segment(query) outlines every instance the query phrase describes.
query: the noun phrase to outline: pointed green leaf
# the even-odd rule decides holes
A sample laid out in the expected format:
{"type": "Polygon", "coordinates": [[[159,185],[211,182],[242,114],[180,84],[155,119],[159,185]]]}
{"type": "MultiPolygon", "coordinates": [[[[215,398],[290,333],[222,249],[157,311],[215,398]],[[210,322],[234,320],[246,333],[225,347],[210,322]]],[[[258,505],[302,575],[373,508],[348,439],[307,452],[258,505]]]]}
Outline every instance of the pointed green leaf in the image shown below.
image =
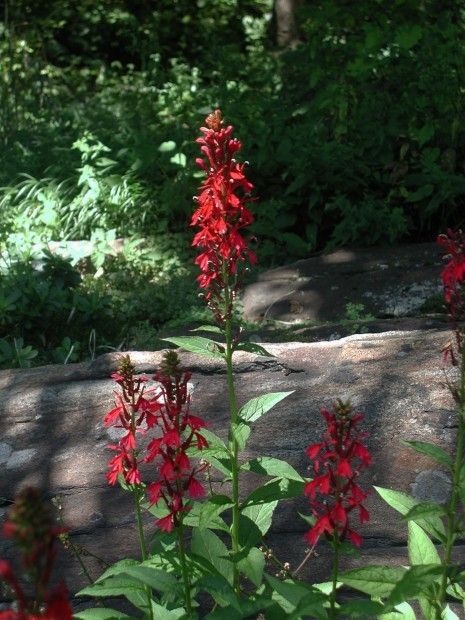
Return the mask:
{"type": "Polygon", "coordinates": [[[441,562],[439,555],[434,545],[422,528],[413,521],[409,521],[408,526],[408,550],[410,563],[413,565],[424,564],[440,564],[441,562]]]}
{"type": "Polygon", "coordinates": [[[153,617],[159,620],[180,620],[186,618],[186,612],[184,608],[178,608],[170,610],[152,600],[152,605],[153,617]]]}
{"type": "Polygon", "coordinates": [[[140,561],[130,558],[126,558],[115,563],[108,568],[96,579],[94,583],[98,583],[110,577],[115,575],[119,575],[125,572],[127,568],[140,565],[140,561]]]}
{"type": "Polygon", "coordinates": [[[90,608],[73,614],[73,618],[80,620],[125,620],[127,619],[131,620],[132,617],[125,614],[119,611],[108,608],[90,608]]]}
{"type": "Polygon", "coordinates": [[[235,608],[240,613],[240,602],[230,582],[225,577],[220,574],[208,574],[201,577],[196,584],[197,588],[207,591],[215,600],[219,604],[225,607],[229,605],[235,608]]]}
{"type": "Polygon", "coordinates": [[[402,567],[368,566],[351,570],[343,573],[338,576],[339,581],[357,590],[376,598],[389,596],[395,586],[402,578],[406,570],[402,567]]]}
{"type": "Polygon", "coordinates": [[[239,422],[232,425],[232,430],[233,436],[237,443],[240,451],[244,450],[246,444],[251,432],[251,428],[247,423],[243,422],[239,422]]]}
{"type": "Polygon", "coordinates": [[[246,471],[250,471],[259,474],[296,480],[302,482],[303,479],[294,468],[285,461],[272,457],[257,457],[245,463],[241,466],[241,470],[246,471]]]}
{"type": "Polygon", "coordinates": [[[305,484],[304,482],[281,478],[275,478],[251,493],[244,502],[242,506],[247,506],[265,503],[302,496],[305,484]]]}
{"type": "Polygon", "coordinates": [[[229,583],[232,583],[233,575],[233,568],[232,564],[228,558],[228,551],[224,543],[215,533],[208,529],[194,528],[191,543],[191,551],[196,554],[207,559],[218,572],[218,573],[226,578],[229,583]]]}
{"type": "Polygon", "coordinates": [[[443,570],[441,565],[432,564],[416,565],[409,568],[395,586],[389,596],[387,604],[395,605],[413,598],[419,598],[436,580],[442,576],[443,570]]]}
{"type": "Polygon", "coordinates": [[[129,593],[143,593],[146,601],[145,589],[144,586],[139,579],[128,575],[118,575],[99,582],[93,583],[79,591],[78,595],[83,596],[102,597],[125,596],[129,593]]]}
{"type": "Polygon", "coordinates": [[[241,545],[246,548],[251,547],[259,541],[264,536],[271,526],[273,513],[278,503],[276,500],[268,503],[263,503],[247,506],[241,511],[239,525],[239,534],[241,545]]]}
{"type": "Polygon", "coordinates": [[[428,442],[416,441],[402,441],[403,444],[408,446],[416,451],[429,457],[434,459],[438,463],[445,466],[449,469],[452,469],[453,463],[451,456],[444,450],[438,446],[428,442]]]}
{"type": "MultiPolygon", "coordinates": [[[[295,582],[289,579],[282,581],[267,574],[264,576],[269,583],[273,590],[271,598],[280,605],[286,613],[286,618],[297,618],[293,614],[303,601],[306,608],[306,614],[317,612],[318,609],[322,611],[322,606],[327,599],[326,595],[312,587],[306,585],[301,582],[295,582]]],[[[323,617],[319,613],[317,617],[323,617]]]]}
{"type": "Polygon", "coordinates": [[[393,611],[382,614],[378,616],[378,620],[417,620],[413,608],[406,601],[400,604],[395,606],[393,611]]]}
{"type": "Polygon", "coordinates": [[[252,547],[246,557],[239,561],[237,565],[240,572],[241,572],[257,587],[259,587],[262,581],[265,564],[265,558],[263,553],[256,547],[252,547]]]}
{"type": "MultiPolygon", "coordinates": [[[[421,502],[410,496],[402,492],[374,486],[375,489],[382,498],[393,508],[403,515],[405,515],[415,506],[421,503],[421,502]]],[[[442,520],[436,516],[431,516],[421,519],[417,518],[416,520],[418,524],[426,530],[429,534],[442,541],[445,541],[445,529],[442,520]]]]}
{"type": "Polygon", "coordinates": [[[274,355],[268,352],[265,348],[260,345],[256,343],[250,342],[240,342],[235,346],[235,350],[244,351],[256,354],[257,355],[268,357],[274,357],[274,355]]]}
{"type": "Polygon", "coordinates": [[[201,355],[212,358],[219,358],[223,360],[224,356],[223,352],[225,347],[207,338],[196,336],[179,336],[175,337],[164,338],[163,340],[172,343],[185,350],[201,355]]]}
{"type": "Polygon", "coordinates": [[[341,605],[338,611],[338,617],[361,618],[365,619],[373,617],[382,612],[384,605],[380,602],[369,600],[354,600],[341,605]]]}
{"type": "Polygon", "coordinates": [[[210,325],[203,325],[199,327],[198,327],[189,331],[194,332],[200,331],[216,333],[221,334],[223,334],[223,331],[218,326],[210,325]]]}
{"type": "Polygon", "coordinates": [[[261,416],[267,412],[275,405],[294,392],[279,392],[266,394],[252,399],[242,407],[239,412],[239,417],[246,422],[250,423],[258,420],[261,416]]]}
{"type": "Polygon", "coordinates": [[[441,616],[441,620],[460,620],[459,616],[453,612],[449,606],[448,604],[445,609],[442,612],[441,616]]]}
{"type": "Polygon", "coordinates": [[[143,584],[150,586],[153,589],[159,592],[165,593],[169,592],[174,594],[178,587],[178,583],[174,575],[165,571],[161,570],[150,565],[150,560],[137,566],[131,567],[127,569],[126,574],[139,580],[143,584]]]}
{"type": "Polygon", "coordinates": [[[421,502],[411,508],[402,518],[407,521],[414,520],[418,522],[422,518],[434,516],[441,517],[446,516],[446,512],[445,507],[439,505],[432,502],[421,502]]]}

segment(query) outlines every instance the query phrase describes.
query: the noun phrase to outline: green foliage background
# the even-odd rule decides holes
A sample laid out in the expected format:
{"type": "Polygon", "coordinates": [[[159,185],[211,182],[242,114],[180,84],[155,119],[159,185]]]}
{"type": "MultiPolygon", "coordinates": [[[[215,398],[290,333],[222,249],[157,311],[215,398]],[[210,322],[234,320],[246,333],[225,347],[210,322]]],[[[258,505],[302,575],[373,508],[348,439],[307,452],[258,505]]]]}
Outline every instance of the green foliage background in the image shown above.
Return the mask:
{"type": "MultiPolygon", "coordinates": [[[[195,138],[206,114],[219,106],[244,143],[242,157],[251,162],[249,173],[256,186],[255,233],[262,265],[306,257],[313,251],[345,245],[367,245],[432,239],[447,226],[462,226],[465,189],[464,104],[465,82],[465,2],[461,0],[303,0],[296,14],[300,43],[290,49],[278,49],[275,42],[276,20],[272,0],[88,0],[73,3],[63,0],[3,0],[0,4],[0,238],[10,255],[24,252],[40,242],[105,235],[144,238],[158,256],[169,245],[166,261],[147,262],[147,250],[119,267],[150,279],[167,262],[163,277],[151,280],[159,288],[189,277],[189,216],[201,174],[192,163],[197,153],[195,138]]],[[[125,302],[125,308],[137,306],[127,289],[111,282],[112,275],[101,288],[125,302]]],[[[162,304],[157,309],[161,324],[170,314],[162,304]]],[[[151,304],[139,304],[136,323],[151,304]]],[[[9,284],[2,281],[2,295],[8,299],[9,284]]],[[[94,295],[95,281],[87,289],[94,295]]]]}

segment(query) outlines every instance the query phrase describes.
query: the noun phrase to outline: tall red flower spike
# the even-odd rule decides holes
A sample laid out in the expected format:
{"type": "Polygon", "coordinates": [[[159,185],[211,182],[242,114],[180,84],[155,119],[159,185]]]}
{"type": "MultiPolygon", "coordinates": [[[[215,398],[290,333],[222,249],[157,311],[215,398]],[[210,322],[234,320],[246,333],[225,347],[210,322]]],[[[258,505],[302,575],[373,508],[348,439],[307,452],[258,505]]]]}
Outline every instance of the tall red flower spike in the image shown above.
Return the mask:
{"type": "MultiPolygon", "coordinates": [[[[455,231],[448,229],[446,234],[442,234],[438,236],[437,243],[446,250],[447,262],[441,273],[441,277],[444,289],[444,299],[449,312],[449,316],[453,326],[455,334],[458,353],[462,355],[463,335],[458,322],[465,320],[465,298],[464,294],[465,272],[465,235],[461,230],[455,231]]],[[[458,364],[455,354],[453,346],[451,342],[444,350],[444,359],[450,358],[453,365],[458,364]]]]}
{"type": "Polygon", "coordinates": [[[244,171],[245,164],[237,162],[233,157],[242,147],[241,142],[232,136],[233,129],[231,125],[224,127],[220,109],[206,117],[206,127],[199,128],[204,136],[197,139],[204,158],[197,158],[196,162],[205,172],[207,176],[200,188],[200,195],[194,198],[199,204],[192,218],[191,225],[199,228],[191,244],[202,251],[195,260],[201,271],[198,281],[201,288],[205,289],[205,297],[219,322],[225,310],[223,303],[223,293],[225,286],[229,286],[234,296],[239,284],[238,264],[248,262],[253,264],[257,261],[254,252],[247,247],[246,241],[242,235],[242,229],[253,222],[253,216],[245,205],[252,199],[248,197],[254,186],[246,177],[244,171]]]}
{"type": "Polygon", "coordinates": [[[169,532],[180,524],[184,513],[188,510],[187,498],[203,498],[205,491],[197,476],[205,469],[206,465],[194,465],[187,454],[188,449],[194,447],[201,450],[209,445],[199,430],[207,425],[202,419],[189,413],[191,399],[188,389],[188,382],[192,373],[180,369],[178,355],[173,351],[167,351],[159,372],[155,374],[154,379],[159,382],[160,386],[157,400],[160,404],[158,424],[163,434],[149,443],[145,460],[149,462],[157,460],[158,466],[158,479],[147,487],[150,504],[155,505],[162,501],[168,509],[168,514],[157,521],[156,525],[161,529],[169,532]]]}
{"type": "Polygon", "coordinates": [[[121,393],[116,393],[116,406],[104,416],[104,425],[123,429],[127,431],[117,444],[112,444],[107,447],[116,452],[115,456],[111,459],[108,466],[110,471],[106,474],[109,484],[113,485],[118,481],[118,477],[121,473],[128,484],[137,485],[141,484],[137,443],[137,434],[144,433],[146,429],[154,426],[157,421],[157,412],[160,406],[156,401],[148,399],[144,396],[147,377],[135,375],[135,368],[131,362],[129,356],[124,356],[119,363],[118,371],[111,376],[121,388],[121,393]]]}
{"type": "Polygon", "coordinates": [[[369,513],[362,504],[368,495],[355,483],[359,473],[372,462],[371,455],[362,440],[368,435],[357,430],[357,426],[363,418],[362,414],[354,412],[351,404],[337,401],[332,412],[322,407],[321,412],[327,425],[322,442],[310,445],[306,451],[313,464],[315,478],[305,486],[304,494],[309,497],[312,514],[316,517],[315,523],[306,536],[311,545],[315,545],[323,533],[330,537],[338,535],[339,540],[348,539],[357,546],[361,545],[362,537],[350,527],[350,518],[353,510],[357,508],[361,524],[369,520],[369,513]]]}
{"type": "Polygon", "coordinates": [[[56,540],[64,530],[53,525],[50,514],[43,504],[37,490],[27,487],[18,494],[3,528],[3,535],[14,540],[21,552],[22,565],[35,589],[35,599],[31,600],[27,597],[9,562],[0,559],[0,578],[7,582],[16,596],[18,610],[7,610],[0,612],[0,620],[34,620],[38,619],[59,620],[72,620],[72,611],[68,601],[68,591],[63,583],[49,590],[49,583],[56,553],[56,540]]]}

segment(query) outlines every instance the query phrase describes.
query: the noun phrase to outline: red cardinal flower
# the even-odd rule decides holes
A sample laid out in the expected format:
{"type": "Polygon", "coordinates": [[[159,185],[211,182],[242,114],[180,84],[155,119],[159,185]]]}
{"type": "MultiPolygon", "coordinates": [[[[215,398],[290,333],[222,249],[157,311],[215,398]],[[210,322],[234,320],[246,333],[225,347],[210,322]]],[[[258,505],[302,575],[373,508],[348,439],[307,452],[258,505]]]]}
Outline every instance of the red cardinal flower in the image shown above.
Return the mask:
{"type": "Polygon", "coordinates": [[[117,453],[110,461],[108,465],[107,481],[112,485],[116,484],[119,474],[123,475],[126,482],[132,485],[141,485],[136,434],[144,433],[146,429],[151,428],[157,423],[159,404],[152,399],[146,399],[145,383],[148,379],[144,376],[135,376],[135,369],[128,355],[124,356],[120,361],[117,373],[113,373],[112,378],[117,382],[121,389],[121,393],[116,394],[116,406],[104,416],[104,425],[124,429],[126,433],[117,444],[108,445],[109,449],[113,450],[117,453]]]}
{"type": "Polygon", "coordinates": [[[198,279],[200,287],[206,290],[205,297],[217,319],[221,322],[224,309],[223,293],[227,286],[234,295],[239,285],[239,263],[256,263],[256,256],[247,246],[246,241],[242,235],[242,229],[253,222],[253,217],[246,205],[251,200],[248,196],[254,186],[246,177],[244,170],[245,165],[237,162],[233,156],[243,147],[238,140],[232,137],[233,126],[224,127],[220,109],[206,117],[206,127],[201,127],[202,137],[197,139],[204,157],[196,159],[196,163],[206,172],[206,178],[200,189],[200,195],[194,198],[199,204],[192,217],[191,225],[199,228],[191,244],[201,250],[195,262],[202,272],[198,279]]]}
{"type": "Polygon", "coordinates": [[[22,564],[34,588],[36,598],[32,600],[27,597],[9,562],[0,559],[0,578],[8,584],[16,596],[18,610],[7,610],[0,612],[0,620],[35,620],[41,618],[51,620],[72,620],[72,612],[68,599],[68,591],[63,583],[49,591],[49,583],[56,553],[56,539],[66,530],[54,526],[49,512],[42,502],[39,492],[35,489],[27,487],[18,494],[8,516],[3,529],[4,536],[14,540],[21,553],[22,564]]]}
{"type": "Polygon", "coordinates": [[[465,297],[464,292],[465,270],[465,235],[461,230],[455,231],[448,229],[446,234],[439,235],[436,242],[446,250],[447,263],[441,273],[441,277],[444,289],[444,298],[455,333],[456,347],[451,341],[443,350],[444,360],[450,359],[453,366],[458,364],[456,353],[462,354],[463,337],[463,333],[458,324],[465,319],[465,297]]]}
{"type": "Polygon", "coordinates": [[[205,422],[197,416],[190,414],[191,399],[188,388],[188,382],[192,374],[180,368],[178,355],[173,351],[168,351],[164,357],[161,370],[153,377],[160,385],[156,400],[159,404],[158,417],[158,426],[161,430],[162,436],[154,439],[148,444],[145,462],[158,461],[158,480],[148,486],[147,490],[150,503],[154,505],[162,501],[167,507],[169,514],[159,519],[156,524],[161,530],[170,531],[179,525],[184,513],[188,510],[187,498],[199,499],[205,495],[205,491],[197,476],[205,469],[205,465],[194,465],[186,454],[189,448],[196,447],[198,451],[208,446],[206,439],[200,434],[200,429],[206,426],[205,422]]]}
{"type": "Polygon", "coordinates": [[[369,521],[369,513],[362,504],[368,495],[354,482],[360,472],[372,462],[371,455],[362,441],[367,435],[357,431],[356,427],[363,418],[362,414],[354,413],[351,404],[339,402],[334,405],[334,412],[322,408],[321,413],[325,419],[327,426],[323,441],[309,446],[306,452],[313,462],[313,468],[317,476],[310,482],[306,484],[304,492],[309,498],[312,512],[316,519],[315,523],[306,536],[311,545],[316,544],[321,535],[338,536],[341,541],[347,538],[358,547],[362,541],[360,535],[349,527],[350,513],[358,507],[360,523],[369,521]]]}

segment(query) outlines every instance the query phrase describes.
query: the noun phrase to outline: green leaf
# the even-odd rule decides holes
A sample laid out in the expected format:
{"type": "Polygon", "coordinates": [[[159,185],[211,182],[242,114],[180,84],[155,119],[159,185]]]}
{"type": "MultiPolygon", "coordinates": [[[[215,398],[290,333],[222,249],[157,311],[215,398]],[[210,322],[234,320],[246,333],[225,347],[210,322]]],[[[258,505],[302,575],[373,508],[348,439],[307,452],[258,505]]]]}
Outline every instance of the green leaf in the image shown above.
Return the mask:
{"type": "Polygon", "coordinates": [[[447,605],[445,609],[442,612],[441,616],[441,620],[460,620],[458,615],[455,614],[448,605],[447,605]]]}
{"type": "Polygon", "coordinates": [[[224,576],[227,581],[232,584],[233,578],[233,566],[228,557],[228,551],[224,543],[215,533],[208,529],[194,528],[191,543],[191,551],[196,554],[207,559],[218,572],[219,574],[224,576]]]}
{"type": "Polygon", "coordinates": [[[287,614],[286,618],[297,617],[290,615],[299,608],[301,602],[305,601],[306,613],[311,613],[318,609],[322,611],[322,605],[327,599],[326,595],[310,586],[307,586],[301,582],[295,582],[291,580],[286,580],[282,581],[266,573],[265,578],[273,589],[271,599],[278,603],[287,614]]]}
{"type": "Polygon", "coordinates": [[[152,605],[153,617],[159,620],[179,620],[187,618],[185,608],[180,608],[172,609],[170,610],[163,606],[152,601],[152,605]]]}
{"type": "Polygon", "coordinates": [[[122,620],[131,619],[132,617],[125,614],[119,611],[108,608],[91,608],[73,614],[73,618],[77,618],[79,620],[122,620]]]}
{"type": "Polygon", "coordinates": [[[241,470],[246,471],[250,471],[258,474],[286,478],[296,480],[301,482],[303,479],[294,468],[285,461],[272,457],[257,457],[245,463],[241,466],[241,470]]]}
{"type": "Polygon", "coordinates": [[[96,579],[94,583],[98,583],[110,577],[115,575],[119,575],[126,572],[127,568],[140,565],[140,561],[131,558],[127,558],[117,562],[112,565],[107,569],[96,579]]]}
{"type": "Polygon", "coordinates": [[[187,162],[187,158],[186,155],[180,152],[181,153],[177,153],[170,158],[170,162],[185,168],[187,162]]]}
{"type": "Polygon", "coordinates": [[[161,143],[158,148],[158,151],[163,153],[172,151],[176,148],[176,144],[174,141],[170,140],[171,141],[166,141],[161,143]]]}
{"type": "Polygon", "coordinates": [[[185,516],[184,521],[185,525],[192,527],[196,527],[212,529],[218,529],[229,533],[229,528],[222,518],[218,516],[233,505],[229,496],[219,495],[213,495],[208,501],[195,503],[191,511],[185,516]]]}
{"type": "Polygon", "coordinates": [[[268,357],[274,357],[274,355],[268,352],[265,348],[260,345],[256,343],[250,342],[240,342],[235,346],[235,350],[244,351],[256,354],[257,355],[268,357]]]}
{"type": "Polygon", "coordinates": [[[432,458],[438,463],[443,465],[451,470],[453,467],[453,463],[452,459],[448,453],[440,447],[435,445],[428,442],[414,441],[402,441],[403,444],[408,446],[412,448],[416,451],[432,458]]]}
{"type": "Polygon", "coordinates": [[[147,603],[144,586],[138,578],[135,578],[128,575],[117,575],[109,578],[103,581],[96,582],[86,587],[79,591],[78,595],[81,596],[106,597],[118,596],[122,595],[125,596],[129,593],[142,593],[145,598],[145,603],[147,603]]]}
{"type": "Polygon", "coordinates": [[[172,337],[161,339],[176,345],[187,351],[208,357],[224,359],[223,351],[222,353],[223,346],[207,338],[196,336],[179,336],[177,337],[172,337]]]}
{"type": "Polygon", "coordinates": [[[273,502],[250,505],[241,510],[239,525],[239,537],[241,545],[246,548],[251,547],[259,541],[264,536],[271,526],[273,513],[279,501],[271,501],[273,502]]]}
{"type": "Polygon", "coordinates": [[[248,439],[251,433],[251,429],[248,423],[242,422],[232,424],[232,431],[233,437],[237,443],[240,451],[244,450],[248,439]]]}
{"type": "Polygon", "coordinates": [[[406,602],[404,602],[395,606],[392,612],[385,613],[378,616],[379,620],[416,620],[416,617],[411,605],[406,602]]]}
{"type": "Polygon", "coordinates": [[[203,325],[199,327],[198,327],[189,331],[194,332],[195,332],[199,331],[217,333],[218,334],[223,334],[223,331],[218,326],[210,325],[203,325]]]}
{"type": "Polygon", "coordinates": [[[250,423],[258,420],[261,416],[267,412],[275,405],[294,392],[279,392],[266,394],[252,399],[241,408],[239,412],[239,417],[246,422],[250,423]]]}
{"type": "Polygon", "coordinates": [[[402,519],[407,521],[412,520],[418,521],[420,519],[431,516],[436,516],[441,517],[447,514],[445,509],[443,506],[436,504],[432,502],[421,502],[410,509],[406,514],[402,516],[402,519]]]}
{"type": "Polygon", "coordinates": [[[220,574],[208,574],[201,577],[196,584],[196,587],[207,591],[220,605],[225,606],[230,605],[240,612],[240,601],[235,592],[230,582],[225,577],[220,574]]]}
{"type": "Polygon", "coordinates": [[[270,481],[252,492],[243,503],[243,506],[247,506],[266,503],[302,496],[305,483],[294,480],[281,478],[277,478],[270,481]]]}
{"type": "Polygon", "coordinates": [[[405,50],[409,50],[422,38],[423,34],[423,30],[421,26],[414,24],[416,25],[405,25],[400,27],[397,33],[395,40],[398,45],[405,50]]]}
{"type": "Polygon", "coordinates": [[[265,558],[263,553],[256,547],[252,547],[249,551],[248,555],[237,563],[238,569],[257,587],[259,587],[262,581],[265,564],[265,558]]]}
{"type": "MultiPolygon", "coordinates": [[[[382,498],[393,508],[403,515],[405,515],[415,506],[422,503],[414,498],[402,492],[374,486],[375,489],[382,498]]],[[[440,518],[436,516],[431,516],[429,517],[420,519],[416,519],[417,523],[431,535],[442,541],[445,541],[445,532],[444,525],[440,518]]]]}
{"type": "Polygon", "coordinates": [[[417,598],[423,594],[436,580],[442,576],[443,570],[442,565],[433,564],[416,565],[409,568],[392,590],[387,601],[387,604],[395,605],[413,598],[417,598]]]}
{"type": "Polygon", "coordinates": [[[338,580],[347,585],[368,595],[376,598],[389,596],[396,585],[402,578],[407,570],[402,567],[368,566],[348,571],[339,575],[338,580]]]}
{"type": "Polygon", "coordinates": [[[435,546],[422,528],[413,521],[409,521],[408,526],[408,550],[410,563],[413,565],[426,564],[441,564],[440,558],[435,546]]]}
{"type": "Polygon", "coordinates": [[[126,574],[137,579],[142,583],[149,586],[153,589],[163,593],[170,593],[174,594],[178,588],[178,583],[174,575],[165,571],[161,570],[150,565],[150,560],[149,560],[137,566],[131,567],[127,569],[126,574]]]}

